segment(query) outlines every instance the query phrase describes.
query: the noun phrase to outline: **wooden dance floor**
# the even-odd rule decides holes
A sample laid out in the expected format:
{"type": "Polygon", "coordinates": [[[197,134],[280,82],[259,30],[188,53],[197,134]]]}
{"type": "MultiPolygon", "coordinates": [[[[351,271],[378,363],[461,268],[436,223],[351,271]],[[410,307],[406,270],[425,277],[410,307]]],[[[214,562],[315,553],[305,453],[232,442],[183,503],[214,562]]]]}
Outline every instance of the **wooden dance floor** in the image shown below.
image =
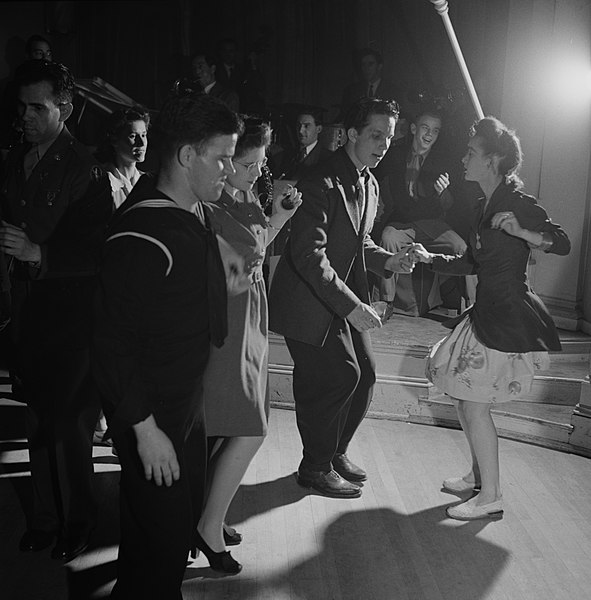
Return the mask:
{"type": "MultiPolygon", "coordinates": [[[[232,506],[229,520],[244,534],[243,544],[230,550],[245,567],[238,576],[223,577],[210,570],[204,557],[188,563],[183,590],[185,600],[526,600],[583,600],[591,597],[591,460],[583,457],[507,439],[500,439],[501,468],[506,509],[503,521],[462,523],[446,518],[444,508],[460,499],[441,490],[440,481],[449,475],[460,475],[466,467],[467,448],[461,431],[397,421],[366,419],[355,438],[349,455],[369,472],[362,498],[348,501],[325,498],[300,488],[293,477],[302,453],[293,410],[272,410],[269,436],[252,464],[232,506]]],[[[19,553],[17,545],[25,526],[23,508],[29,496],[28,462],[22,434],[22,407],[5,400],[0,407],[0,591],[1,600],[78,600],[107,597],[114,580],[118,525],[117,506],[118,464],[108,447],[95,447],[96,480],[101,506],[100,523],[88,551],[64,567],[49,558],[49,550],[32,554],[19,553]]]]}

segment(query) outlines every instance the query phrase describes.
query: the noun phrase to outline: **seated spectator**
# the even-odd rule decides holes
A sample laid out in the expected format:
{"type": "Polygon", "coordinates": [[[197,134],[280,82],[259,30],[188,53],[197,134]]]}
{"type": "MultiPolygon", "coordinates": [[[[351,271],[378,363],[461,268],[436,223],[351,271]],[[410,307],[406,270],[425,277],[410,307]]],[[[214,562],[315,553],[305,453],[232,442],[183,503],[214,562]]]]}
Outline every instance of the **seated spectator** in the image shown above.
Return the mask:
{"type": "Polygon", "coordinates": [[[358,100],[365,97],[389,100],[395,99],[399,101],[402,97],[402,91],[400,86],[382,76],[383,66],[383,59],[381,53],[376,50],[369,48],[364,48],[357,53],[355,62],[356,69],[359,74],[359,80],[348,85],[344,90],[342,95],[340,115],[336,120],[341,121],[349,108],[358,100]]]}
{"type": "Polygon", "coordinates": [[[304,107],[296,117],[296,133],[298,141],[297,148],[279,153],[275,158],[275,162],[278,166],[274,169],[277,178],[297,181],[309,172],[312,167],[333,154],[319,142],[319,135],[323,129],[322,114],[322,109],[311,107],[304,107]]]}
{"type": "MultiPolygon", "coordinates": [[[[444,155],[434,150],[442,125],[442,115],[431,111],[423,111],[410,126],[412,137],[408,144],[392,147],[375,171],[376,177],[380,183],[382,212],[371,236],[385,248],[394,253],[413,243],[421,243],[431,252],[456,255],[465,253],[466,243],[446,222],[446,213],[454,203],[454,198],[450,190],[450,166],[444,155]]],[[[431,285],[422,285],[421,297],[417,298],[412,285],[411,274],[380,280],[380,299],[388,302],[392,311],[417,316],[440,304],[442,300],[437,293],[428,298],[431,285]]],[[[421,271],[417,270],[416,277],[421,275],[421,271]]]]}
{"type": "Polygon", "coordinates": [[[239,112],[239,99],[238,94],[234,91],[225,87],[216,81],[216,66],[213,57],[203,52],[199,52],[193,56],[191,65],[193,77],[203,86],[205,93],[213,97],[216,97],[225,102],[228,107],[235,112],[239,112]]]}
{"type": "Polygon", "coordinates": [[[119,207],[124,201],[143,173],[135,165],[144,162],[148,143],[147,132],[150,121],[150,115],[140,107],[119,110],[111,114],[108,121],[106,141],[97,153],[98,160],[104,164],[104,168],[108,173],[112,191],[115,208],[119,207]]]}
{"type": "Polygon", "coordinates": [[[51,62],[52,60],[52,53],[50,45],[47,39],[40,35],[35,34],[29,37],[25,46],[25,52],[27,60],[45,60],[51,62]]]}
{"type": "Polygon", "coordinates": [[[238,92],[243,80],[243,68],[237,63],[237,51],[235,39],[230,38],[224,38],[219,45],[219,56],[220,60],[216,67],[216,81],[226,89],[238,92]]]}

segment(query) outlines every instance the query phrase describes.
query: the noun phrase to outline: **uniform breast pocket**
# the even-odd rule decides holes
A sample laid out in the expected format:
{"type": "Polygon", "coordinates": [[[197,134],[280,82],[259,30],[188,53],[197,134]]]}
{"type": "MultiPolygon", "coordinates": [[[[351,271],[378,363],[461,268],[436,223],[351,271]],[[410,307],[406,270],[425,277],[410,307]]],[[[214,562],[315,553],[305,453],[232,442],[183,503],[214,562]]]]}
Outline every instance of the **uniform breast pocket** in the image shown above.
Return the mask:
{"type": "Polygon", "coordinates": [[[59,188],[47,188],[43,189],[39,189],[34,195],[31,200],[31,204],[38,208],[42,208],[51,209],[57,202],[59,198],[61,191],[59,188]]]}
{"type": "Polygon", "coordinates": [[[48,207],[52,207],[58,199],[61,190],[57,189],[52,189],[46,191],[42,199],[43,204],[48,207]]]}

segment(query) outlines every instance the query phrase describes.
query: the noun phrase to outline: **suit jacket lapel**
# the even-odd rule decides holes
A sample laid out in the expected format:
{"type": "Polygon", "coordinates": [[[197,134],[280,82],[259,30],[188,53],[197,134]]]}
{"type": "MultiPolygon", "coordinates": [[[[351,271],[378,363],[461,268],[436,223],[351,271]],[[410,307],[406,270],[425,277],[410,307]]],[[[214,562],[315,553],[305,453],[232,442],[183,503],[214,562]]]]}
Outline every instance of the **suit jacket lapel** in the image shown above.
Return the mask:
{"type": "Polygon", "coordinates": [[[336,185],[342,197],[346,211],[356,233],[359,233],[360,225],[359,213],[357,203],[357,196],[356,181],[353,180],[353,174],[350,167],[353,165],[347,165],[348,157],[343,149],[338,156],[341,159],[335,164],[336,168],[336,185]]]}

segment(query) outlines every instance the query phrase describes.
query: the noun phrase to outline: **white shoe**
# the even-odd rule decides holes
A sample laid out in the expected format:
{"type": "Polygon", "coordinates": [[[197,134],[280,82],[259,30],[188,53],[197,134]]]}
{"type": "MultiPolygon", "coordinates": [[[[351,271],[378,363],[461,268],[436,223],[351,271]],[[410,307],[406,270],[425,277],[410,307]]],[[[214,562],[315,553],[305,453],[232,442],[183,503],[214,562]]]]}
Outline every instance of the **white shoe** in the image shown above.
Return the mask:
{"type": "Polygon", "coordinates": [[[461,493],[471,491],[480,491],[481,485],[475,482],[471,483],[466,481],[461,477],[455,477],[443,480],[442,487],[447,490],[452,492],[461,493]]]}
{"type": "Polygon", "coordinates": [[[473,501],[468,501],[455,506],[447,507],[446,514],[451,518],[462,521],[468,521],[482,519],[498,520],[503,518],[503,505],[502,498],[498,500],[484,505],[477,506],[473,501]]]}

